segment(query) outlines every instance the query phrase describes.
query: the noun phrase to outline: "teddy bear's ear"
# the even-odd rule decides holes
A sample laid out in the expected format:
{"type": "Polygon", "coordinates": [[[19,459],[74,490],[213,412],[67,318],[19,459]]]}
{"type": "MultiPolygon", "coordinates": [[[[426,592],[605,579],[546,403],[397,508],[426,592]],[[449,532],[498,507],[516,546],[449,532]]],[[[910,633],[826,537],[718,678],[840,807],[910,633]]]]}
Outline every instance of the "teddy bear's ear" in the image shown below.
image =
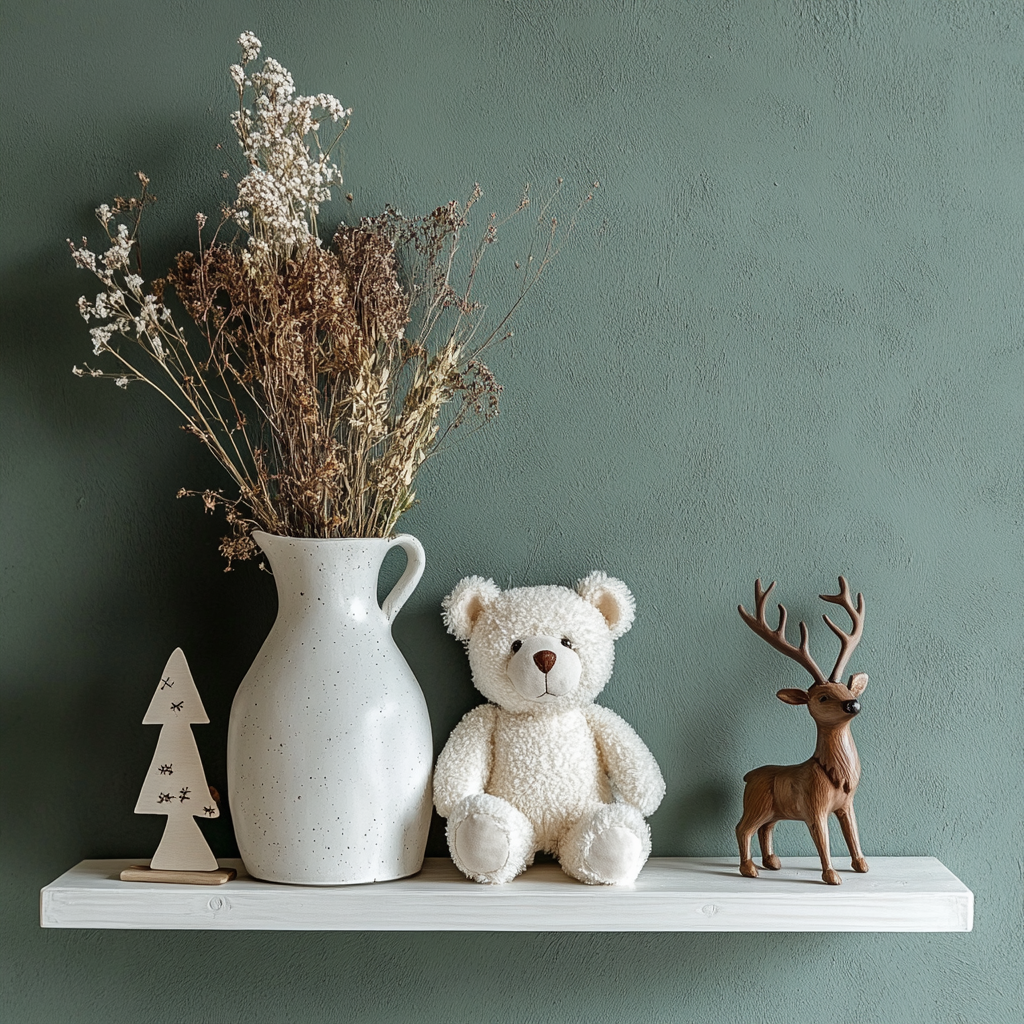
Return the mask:
{"type": "Polygon", "coordinates": [[[449,632],[461,640],[468,640],[481,614],[489,604],[499,596],[500,590],[492,580],[472,575],[460,581],[452,592],[442,601],[443,619],[449,632]]]}
{"type": "Polygon", "coordinates": [[[635,616],[635,602],[631,593],[624,583],[600,571],[595,571],[577,583],[577,592],[582,598],[597,608],[605,618],[613,639],[617,639],[626,633],[632,626],[635,616]]]}

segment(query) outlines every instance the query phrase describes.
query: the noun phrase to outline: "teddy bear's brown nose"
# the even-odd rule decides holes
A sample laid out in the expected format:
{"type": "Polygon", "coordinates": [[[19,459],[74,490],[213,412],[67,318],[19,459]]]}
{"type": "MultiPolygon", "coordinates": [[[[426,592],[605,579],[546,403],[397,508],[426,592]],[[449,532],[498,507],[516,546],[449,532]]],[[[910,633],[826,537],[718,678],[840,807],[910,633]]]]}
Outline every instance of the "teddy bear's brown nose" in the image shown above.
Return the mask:
{"type": "Polygon", "coordinates": [[[553,667],[556,661],[556,656],[554,652],[547,650],[543,650],[534,654],[533,659],[536,664],[545,675],[549,673],[553,667]]]}

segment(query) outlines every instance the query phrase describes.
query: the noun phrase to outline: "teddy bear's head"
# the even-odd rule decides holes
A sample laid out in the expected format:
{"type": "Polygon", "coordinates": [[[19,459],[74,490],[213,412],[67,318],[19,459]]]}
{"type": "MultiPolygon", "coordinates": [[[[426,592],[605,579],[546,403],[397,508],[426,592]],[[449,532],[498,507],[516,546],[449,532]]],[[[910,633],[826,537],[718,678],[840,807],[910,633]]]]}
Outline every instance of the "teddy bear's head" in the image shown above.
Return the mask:
{"type": "Polygon", "coordinates": [[[523,587],[502,591],[493,581],[474,576],[463,579],[443,602],[444,620],[450,633],[466,642],[474,684],[488,699],[511,711],[561,710],[590,703],[610,679],[614,657],[614,641],[630,629],[636,612],[633,597],[624,583],[596,571],[579,582],[575,590],[560,586],[523,587]]]}

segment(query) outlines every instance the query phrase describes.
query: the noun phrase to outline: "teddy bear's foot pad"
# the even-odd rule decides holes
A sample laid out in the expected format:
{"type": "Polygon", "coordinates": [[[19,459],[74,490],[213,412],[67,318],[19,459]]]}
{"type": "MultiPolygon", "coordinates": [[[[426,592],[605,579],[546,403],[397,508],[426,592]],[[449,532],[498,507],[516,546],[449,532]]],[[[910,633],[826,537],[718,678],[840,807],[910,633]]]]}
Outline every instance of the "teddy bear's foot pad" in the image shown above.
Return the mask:
{"type": "Polygon", "coordinates": [[[509,834],[490,814],[469,814],[458,826],[454,839],[458,858],[466,872],[472,875],[490,875],[500,870],[508,861],[510,849],[509,834]]]}
{"type": "Polygon", "coordinates": [[[621,826],[615,826],[602,831],[593,840],[586,858],[586,866],[599,881],[608,884],[627,883],[635,880],[644,862],[641,839],[629,829],[621,826]]]}

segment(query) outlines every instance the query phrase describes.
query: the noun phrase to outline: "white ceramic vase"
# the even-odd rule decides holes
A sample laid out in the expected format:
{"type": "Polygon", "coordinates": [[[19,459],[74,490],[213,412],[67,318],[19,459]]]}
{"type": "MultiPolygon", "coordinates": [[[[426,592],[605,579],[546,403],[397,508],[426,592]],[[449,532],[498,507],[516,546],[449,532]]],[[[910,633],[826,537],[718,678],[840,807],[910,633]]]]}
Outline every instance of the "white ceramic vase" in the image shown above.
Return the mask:
{"type": "Polygon", "coordinates": [[[423,575],[424,553],[420,542],[407,534],[388,539],[297,539],[256,532],[253,536],[267,556],[277,585],[279,608],[275,624],[235,696],[230,715],[227,754],[229,804],[241,858],[252,876],[270,881],[314,885],[365,883],[408,876],[421,869],[431,811],[432,736],[426,704],[420,687],[391,635],[391,623],[423,575]],[[387,551],[397,546],[406,551],[407,567],[381,608],[377,600],[378,573],[387,551]]]}

